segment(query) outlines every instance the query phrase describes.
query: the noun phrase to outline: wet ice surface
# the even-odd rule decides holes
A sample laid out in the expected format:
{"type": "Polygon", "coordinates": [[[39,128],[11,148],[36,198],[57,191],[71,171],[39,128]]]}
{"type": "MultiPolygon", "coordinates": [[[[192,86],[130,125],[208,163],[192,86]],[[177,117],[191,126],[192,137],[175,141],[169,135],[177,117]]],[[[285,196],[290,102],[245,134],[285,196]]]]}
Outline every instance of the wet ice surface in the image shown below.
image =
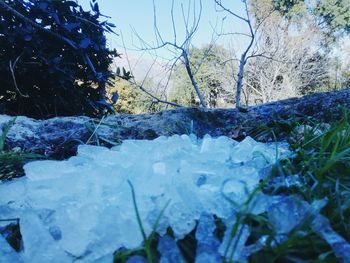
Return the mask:
{"type": "MultiPolygon", "coordinates": [[[[230,251],[227,229],[222,244],[213,233],[215,227],[212,215],[217,216],[229,225],[234,223],[235,207],[225,198],[229,198],[237,204],[242,204],[259,183],[260,178],[259,171],[267,167],[276,161],[276,151],[279,156],[289,153],[285,144],[267,144],[259,143],[248,137],[239,143],[227,137],[212,138],[207,136],[200,140],[193,135],[174,136],[170,137],[160,137],[152,141],[140,140],[126,140],[122,145],[109,149],[102,147],[83,145],[79,146],[77,155],[65,161],[37,161],[25,165],[25,177],[0,185],[0,219],[19,217],[24,249],[21,253],[16,253],[7,246],[0,246],[0,258],[8,258],[13,262],[48,262],[54,259],[58,262],[112,262],[113,252],[122,247],[135,248],[141,245],[142,237],[136,218],[128,180],[133,184],[136,194],[136,200],[145,231],[149,236],[156,218],[169,200],[171,200],[160,222],[157,231],[161,237],[158,246],[163,262],[170,262],[174,259],[182,260],[178,248],[167,248],[196,228],[197,221],[196,237],[198,241],[196,262],[215,262],[224,254],[226,246],[230,251]],[[170,226],[174,233],[174,238],[166,235],[166,230],[170,226]]],[[[247,253],[262,246],[258,243],[248,247],[244,246],[249,234],[249,228],[243,225],[240,230],[241,236],[236,240],[233,255],[235,259],[246,259],[247,253]]],[[[257,214],[268,210],[270,199],[261,194],[251,207],[252,211],[257,214]]],[[[138,257],[129,258],[129,262],[140,262],[138,257]]],[[[289,230],[279,226],[281,232],[289,230]]],[[[0,245],[5,241],[0,237],[0,245]]]]}
{"type": "Polygon", "coordinates": [[[184,260],[177,245],[175,240],[171,237],[167,235],[161,236],[157,247],[161,257],[160,262],[161,263],[184,262],[184,260]]]}

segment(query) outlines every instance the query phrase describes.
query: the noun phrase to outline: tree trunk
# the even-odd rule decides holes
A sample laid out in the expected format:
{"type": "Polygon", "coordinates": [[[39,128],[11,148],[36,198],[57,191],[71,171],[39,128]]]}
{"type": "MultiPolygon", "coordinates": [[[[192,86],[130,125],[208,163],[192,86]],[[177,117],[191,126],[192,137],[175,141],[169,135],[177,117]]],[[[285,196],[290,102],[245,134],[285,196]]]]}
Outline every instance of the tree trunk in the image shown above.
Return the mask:
{"type": "Polygon", "coordinates": [[[237,75],[236,95],[236,108],[237,110],[240,106],[241,93],[243,86],[244,72],[244,68],[246,61],[246,53],[245,53],[243,54],[242,54],[239,65],[239,71],[237,75]]]}
{"type": "Polygon", "coordinates": [[[188,58],[187,53],[183,52],[183,54],[182,56],[184,60],[184,62],[188,75],[190,78],[191,83],[195,90],[200,101],[201,106],[205,108],[207,107],[205,100],[200,91],[197,83],[195,79],[194,78],[190,65],[190,62],[188,58]]]}

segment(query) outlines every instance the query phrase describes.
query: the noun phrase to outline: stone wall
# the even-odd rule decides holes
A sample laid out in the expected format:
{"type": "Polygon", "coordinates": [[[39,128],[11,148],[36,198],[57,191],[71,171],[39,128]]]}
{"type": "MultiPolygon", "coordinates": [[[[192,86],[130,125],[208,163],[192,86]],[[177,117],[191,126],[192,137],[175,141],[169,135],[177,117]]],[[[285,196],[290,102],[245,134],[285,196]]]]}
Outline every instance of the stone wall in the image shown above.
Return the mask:
{"type": "MultiPolygon", "coordinates": [[[[159,112],[154,114],[128,115],[120,114],[109,116],[100,120],[86,117],[59,117],[43,120],[37,120],[21,116],[18,116],[15,123],[9,131],[6,141],[6,148],[11,149],[18,147],[23,151],[43,154],[49,157],[64,158],[73,154],[78,144],[87,143],[110,145],[119,143],[125,139],[153,139],[162,135],[169,136],[175,134],[188,134],[192,132],[198,136],[209,134],[213,136],[225,135],[235,138],[243,137],[260,125],[272,126],[274,122],[289,120],[302,121],[307,118],[311,118],[319,122],[329,122],[339,119],[342,115],[341,104],[345,109],[350,109],[350,88],[341,91],[316,94],[299,98],[295,98],[252,107],[243,110],[225,109],[181,108],[159,112]]],[[[0,114],[0,129],[14,117],[0,114]]]]}

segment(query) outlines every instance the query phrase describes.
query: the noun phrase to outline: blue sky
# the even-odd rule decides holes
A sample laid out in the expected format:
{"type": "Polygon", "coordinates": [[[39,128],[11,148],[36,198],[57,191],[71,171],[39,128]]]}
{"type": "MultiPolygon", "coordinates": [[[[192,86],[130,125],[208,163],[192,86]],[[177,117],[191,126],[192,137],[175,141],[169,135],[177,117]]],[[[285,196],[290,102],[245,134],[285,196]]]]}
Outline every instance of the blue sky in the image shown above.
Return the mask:
{"type": "MultiPolygon", "coordinates": [[[[114,23],[117,27],[116,31],[122,33],[126,46],[131,49],[140,45],[137,38],[133,32],[133,28],[146,42],[151,42],[155,40],[153,21],[153,7],[152,0],[130,0],[126,1],[110,0],[99,0],[98,2],[102,13],[111,17],[110,21],[114,23]]],[[[220,22],[223,16],[228,14],[216,11],[214,0],[202,0],[202,16],[198,31],[193,40],[193,45],[200,46],[210,42],[212,34],[212,25],[215,25],[216,21],[220,22]]],[[[155,0],[157,17],[159,29],[166,40],[173,40],[171,13],[172,0],[155,0]]],[[[193,5],[194,1],[199,8],[199,0],[175,0],[174,5],[174,15],[176,22],[178,34],[178,39],[182,40],[180,35],[184,36],[184,27],[181,10],[181,3],[187,11],[189,1],[193,5]]],[[[226,0],[225,4],[242,15],[243,9],[241,0],[226,0]]],[[[230,23],[229,16],[225,21],[227,30],[238,31],[244,30],[243,25],[233,20],[230,23]]],[[[120,49],[122,45],[121,37],[109,34],[108,38],[112,47],[120,49]]],[[[78,2],[88,9],[89,6],[89,0],[79,0],[78,2]]]]}

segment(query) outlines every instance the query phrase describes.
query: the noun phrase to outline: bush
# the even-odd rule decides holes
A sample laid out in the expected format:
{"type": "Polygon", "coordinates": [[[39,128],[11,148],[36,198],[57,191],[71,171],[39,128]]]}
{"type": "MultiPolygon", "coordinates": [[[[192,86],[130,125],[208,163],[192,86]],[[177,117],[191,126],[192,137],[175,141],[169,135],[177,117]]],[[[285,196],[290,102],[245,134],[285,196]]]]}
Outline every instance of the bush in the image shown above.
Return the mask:
{"type": "Polygon", "coordinates": [[[95,116],[105,111],[108,105],[105,99],[105,86],[110,84],[113,76],[109,66],[117,54],[116,50],[110,50],[106,44],[105,32],[111,32],[114,25],[105,21],[99,21],[104,17],[100,12],[96,0],[91,1],[92,11],[85,11],[75,1],[61,0],[57,1],[45,0],[6,0],[0,2],[0,84],[0,111],[4,113],[43,118],[60,115],[84,115],[95,116]]]}
{"type": "MultiPolygon", "coordinates": [[[[108,97],[112,97],[114,93],[119,94],[118,102],[113,105],[114,110],[120,113],[131,114],[154,113],[168,108],[168,105],[162,104],[155,101],[138,87],[136,84],[133,84],[123,79],[118,78],[115,81],[113,86],[107,89],[108,97]]],[[[152,80],[147,79],[143,85],[147,90],[151,90],[155,85],[152,80]]],[[[166,99],[161,93],[153,92],[157,97],[162,99],[166,99]]]]}

